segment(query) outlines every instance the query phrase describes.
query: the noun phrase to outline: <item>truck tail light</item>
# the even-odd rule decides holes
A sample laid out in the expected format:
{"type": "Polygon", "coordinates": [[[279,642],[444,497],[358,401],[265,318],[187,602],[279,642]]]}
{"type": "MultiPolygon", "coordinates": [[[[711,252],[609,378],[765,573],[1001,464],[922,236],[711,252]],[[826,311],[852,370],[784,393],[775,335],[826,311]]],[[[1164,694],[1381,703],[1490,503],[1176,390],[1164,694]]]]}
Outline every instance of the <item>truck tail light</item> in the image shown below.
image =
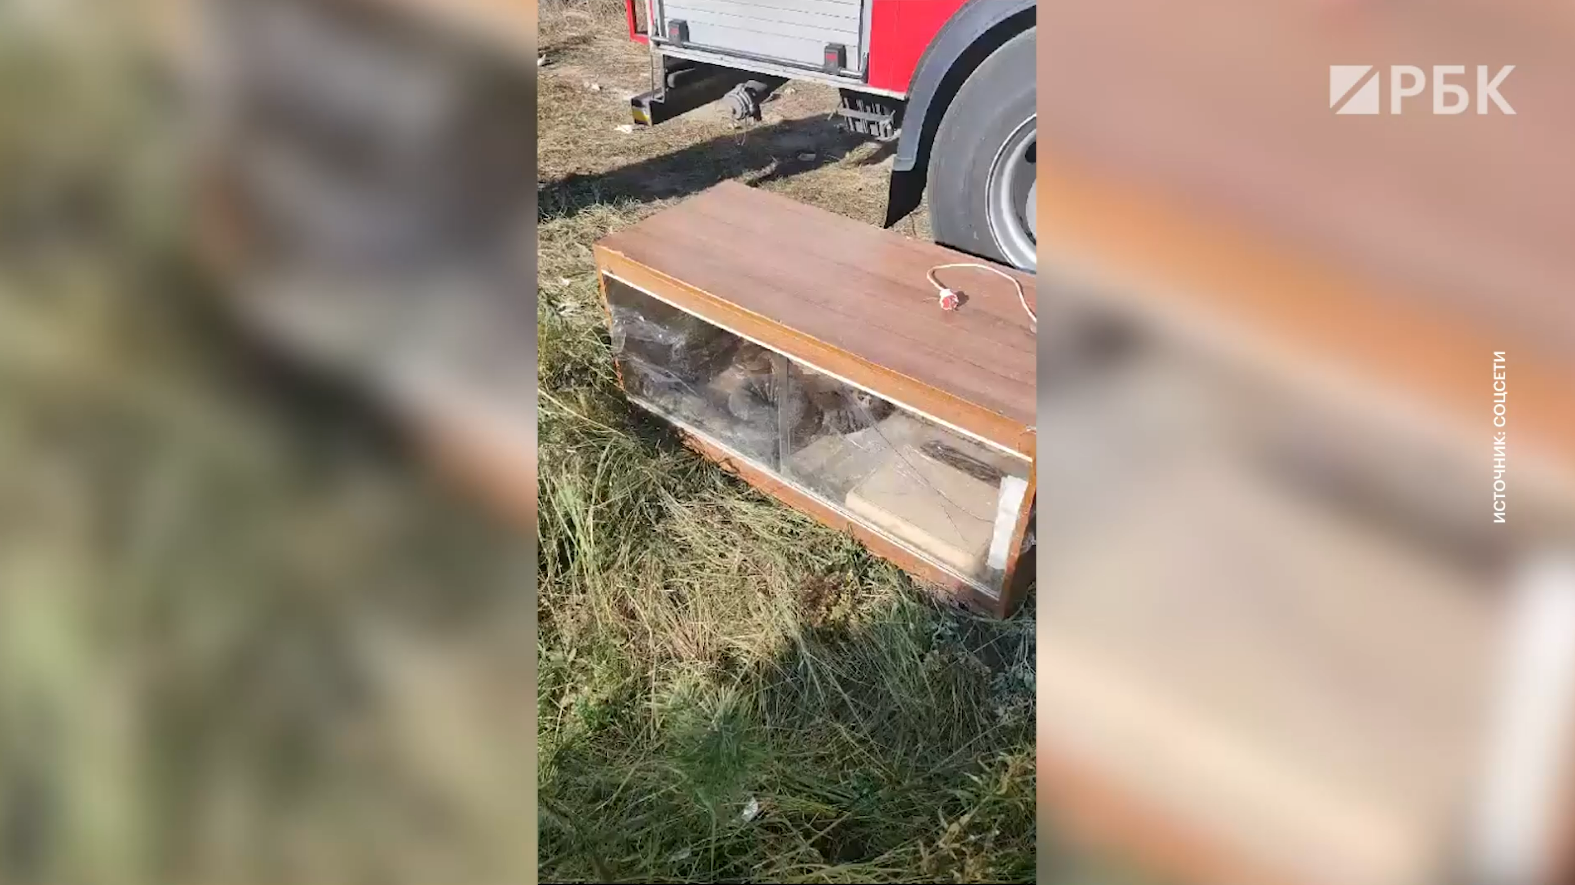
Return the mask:
{"type": "Polygon", "coordinates": [[[839,73],[846,68],[846,48],[844,44],[836,43],[826,44],[823,59],[823,71],[827,73],[839,73]]]}

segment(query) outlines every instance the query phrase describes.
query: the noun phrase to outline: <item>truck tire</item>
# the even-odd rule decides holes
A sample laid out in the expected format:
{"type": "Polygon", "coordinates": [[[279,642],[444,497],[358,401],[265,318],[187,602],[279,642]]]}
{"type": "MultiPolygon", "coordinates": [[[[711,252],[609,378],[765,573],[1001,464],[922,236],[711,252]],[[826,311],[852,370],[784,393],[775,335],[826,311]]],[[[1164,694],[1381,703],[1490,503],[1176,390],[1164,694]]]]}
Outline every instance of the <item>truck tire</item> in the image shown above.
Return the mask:
{"type": "Polygon", "coordinates": [[[1034,174],[1036,170],[1036,92],[1035,27],[1008,40],[970,75],[946,110],[931,147],[928,176],[932,229],[937,243],[1032,271],[1036,269],[1036,226],[1034,174]]]}

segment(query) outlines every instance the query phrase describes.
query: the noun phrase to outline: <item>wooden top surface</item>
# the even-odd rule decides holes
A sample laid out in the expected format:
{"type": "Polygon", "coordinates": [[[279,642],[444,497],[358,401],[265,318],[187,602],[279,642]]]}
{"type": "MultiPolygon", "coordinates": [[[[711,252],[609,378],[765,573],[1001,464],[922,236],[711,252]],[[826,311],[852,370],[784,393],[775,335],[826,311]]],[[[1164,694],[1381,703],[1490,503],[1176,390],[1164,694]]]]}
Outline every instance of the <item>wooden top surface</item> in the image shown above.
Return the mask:
{"type": "MultiPolygon", "coordinates": [[[[943,312],[925,273],[936,265],[976,259],[741,184],[727,182],[599,241],[598,248],[627,258],[681,284],[733,304],[769,322],[805,334],[931,388],[970,401],[1026,428],[1035,425],[1035,333],[1012,284],[993,273],[970,268],[937,271],[937,279],[968,296],[957,312],[943,312]]],[[[1010,270],[1022,284],[1030,307],[1036,304],[1035,278],[1010,270]]]]}

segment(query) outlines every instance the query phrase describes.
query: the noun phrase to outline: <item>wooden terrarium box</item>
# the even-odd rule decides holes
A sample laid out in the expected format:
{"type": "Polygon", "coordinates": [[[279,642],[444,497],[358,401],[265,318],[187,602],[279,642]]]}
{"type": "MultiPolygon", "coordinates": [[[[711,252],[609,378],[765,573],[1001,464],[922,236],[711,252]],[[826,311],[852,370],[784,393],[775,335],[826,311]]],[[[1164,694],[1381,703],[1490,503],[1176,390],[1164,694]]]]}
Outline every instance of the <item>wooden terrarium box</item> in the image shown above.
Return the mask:
{"type": "MultiPolygon", "coordinates": [[[[935,266],[974,259],[742,185],[726,183],[598,242],[595,254],[619,378],[630,401],[678,428],[690,446],[769,494],[835,528],[851,532],[874,552],[969,607],[1004,617],[1017,607],[1033,579],[1035,492],[1035,330],[1012,281],[974,267],[935,271],[942,284],[964,293],[961,307],[944,311],[926,274],[935,266]]],[[[1029,307],[1034,303],[1034,277],[1014,272],[1029,307]]]]}

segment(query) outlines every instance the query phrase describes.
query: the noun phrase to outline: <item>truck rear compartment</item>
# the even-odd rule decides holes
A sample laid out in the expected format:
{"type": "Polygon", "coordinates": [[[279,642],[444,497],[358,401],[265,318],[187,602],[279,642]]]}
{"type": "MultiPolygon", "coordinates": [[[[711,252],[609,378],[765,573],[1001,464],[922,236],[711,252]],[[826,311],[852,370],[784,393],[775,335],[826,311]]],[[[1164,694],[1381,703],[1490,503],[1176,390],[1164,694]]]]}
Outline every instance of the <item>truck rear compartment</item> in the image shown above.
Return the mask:
{"type": "Polygon", "coordinates": [[[869,23],[869,0],[773,0],[768,4],[736,0],[652,0],[653,36],[659,44],[704,50],[720,54],[769,61],[791,67],[842,75],[863,73],[869,23]],[[839,58],[839,62],[828,64],[828,58],[839,58]]]}

